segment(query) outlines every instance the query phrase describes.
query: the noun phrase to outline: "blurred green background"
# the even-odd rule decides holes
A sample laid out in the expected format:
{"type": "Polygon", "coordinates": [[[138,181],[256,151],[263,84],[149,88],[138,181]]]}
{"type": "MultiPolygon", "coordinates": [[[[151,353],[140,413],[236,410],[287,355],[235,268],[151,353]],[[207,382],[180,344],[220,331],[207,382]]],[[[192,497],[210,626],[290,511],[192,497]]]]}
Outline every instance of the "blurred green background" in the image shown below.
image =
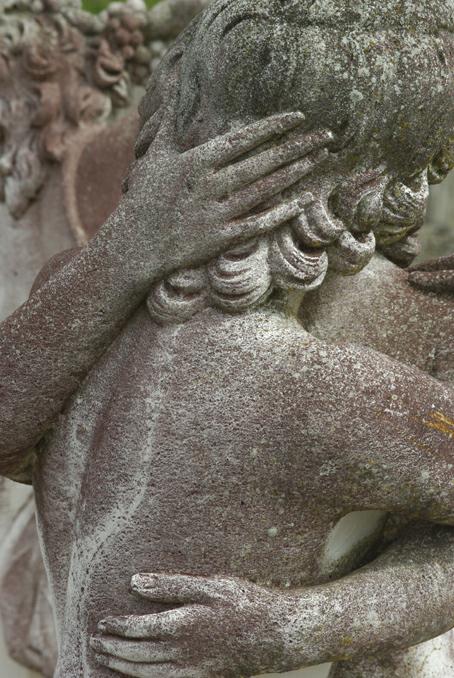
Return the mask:
{"type": "MultiPolygon", "coordinates": [[[[111,0],[83,0],[82,5],[84,9],[94,13],[98,13],[104,9],[110,4],[111,0]]],[[[159,2],[161,0],[145,0],[147,6],[151,7],[159,2]]]]}

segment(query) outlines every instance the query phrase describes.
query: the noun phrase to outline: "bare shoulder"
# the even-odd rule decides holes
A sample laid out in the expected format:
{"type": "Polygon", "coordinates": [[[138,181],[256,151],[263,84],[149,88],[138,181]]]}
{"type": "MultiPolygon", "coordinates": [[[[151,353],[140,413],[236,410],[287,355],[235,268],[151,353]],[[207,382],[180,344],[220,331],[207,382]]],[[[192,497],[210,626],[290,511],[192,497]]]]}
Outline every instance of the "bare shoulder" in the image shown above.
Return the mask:
{"type": "Polygon", "coordinates": [[[421,417],[435,406],[440,407],[443,400],[445,409],[451,406],[452,394],[447,387],[421,371],[359,344],[345,343],[327,343],[316,338],[305,330],[296,320],[260,310],[252,313],[232,316],[210,310],[183,326],[180,337],[185,363],[202,374],[215,375],[217,383],[241,384],[243,391],[257,391],[267,388],[287,394],[283,405],[301,413],[313,412],[331,421],[364,423],[368,417],[383,418],[385,412],[393,419],[403,412],[418,411],[421,417]]]}
{"type": "Polygon", "coordinates": [[[446,398],[451,403],[452,389],[415,367],[409,366],[365,346],[346,342],[331,344],[312,338],[312,341],[299,346],[297,358],[292,367],[294,375],[293,385],[296,390],[301,383],[310,384],[314,387],[318,387],[320,394],[326,393],[331,402],[336,402],[341,410],[348,406],[350,412],[356,404],[364,410],[389,406],[393,408],[406,403],[430,407],[434,400],[446,398]]]}
{"type": "Polygon", "coordinates": [[[318,443],[328,445],[341,456],[349,455],[354,467],[361,460],[373,458],[376,463],[392,463],[393,455],[397,449],[402,458],[415,459],[416,451],[431,450],[432,457],[452,457],[454,436],[454,389],[421,371],[362,346],[350,344],[329,345],[322,342],[315,342],[306,348],[301,348],[291,376],[291,394],[298,408],[300,425],[315,432],[318,443]]]}

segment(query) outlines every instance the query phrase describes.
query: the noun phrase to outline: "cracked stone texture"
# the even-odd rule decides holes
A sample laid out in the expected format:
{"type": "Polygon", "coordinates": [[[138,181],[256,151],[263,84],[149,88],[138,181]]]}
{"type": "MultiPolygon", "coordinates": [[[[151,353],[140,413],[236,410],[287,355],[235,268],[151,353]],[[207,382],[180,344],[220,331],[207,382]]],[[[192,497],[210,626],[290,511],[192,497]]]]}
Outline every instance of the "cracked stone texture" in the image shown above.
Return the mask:
{"type": "MultiPolygon", "coordinates": [[[[428,64],[427,52],[434,41],[450,55],[449,41],[425,35],[418,41],[409,38],[406,69],[418,62],[421,70],[416,88],[413,81],[410,89],[407,73],[403,72],[397,79],[401,92],[391,91],[380,100],[380,116],[388,116],[387,125],[382,126],[382,118],[374,120],[370,104],[376,93],[386,92],[386,85],[394,81],[380,62],[378,49],[371,62],[362,57],[365,39],[360,30],[348,32],[345,53],[359,60],[344,83],[342,75],[346,70],[342,48],[342,38],[337,36],[352,18],[370,28],[379,22],[384,3],[351,4],[351,13],[340,16],[335,3],[316,3],[310,8],[311,16],[322,24],[322,29],[307,28],[306,41],[315,47],[304,52],[305,42],[297,43],[309,65],[307,74],[299,85],[301,90],[310,93],[307,99],[308,125],[321,124],[336,128],[347,140],[354,133],[353,147],[349,149],[353,154],[363,150],[365,139],[372,135],[373,140],[368,150],[367,161],[373,163],[391,143],[400,149],[397,153],[392,151],[388,159],[393,171],[405,174],[428,163],[438,142],[445,138],[447,129],[453,121],[440,118],[433,135],[434,119],[446,107],[436,91],[441,82],[435,77],[424,79],[428,64]],[[335,106],[328,108],[324,93],[313,87],[315,73],[315,84],[320,79],[329,78],[332,86],[339,94],[335,106]],[[333,32],[338,40],[340,57],[326,63],[321,57],[333,32]],[[426,96],[432,103],[430,116],[417,110],[426,100],[426,96]],[[398,95],[403,107],[395,119],[394,102],[398,95]],[[371,72],[379,72],[380,84],[375,86],[370,81],[371,72]],[[371,124],[367,129],[357,122],[363,117],[371,124]],[[393,139],[389,138],[389,128],[393,128],[393,139]]],[[[239,38],[239,51],[253,49],[251,62],[265,72],[257,97],[251,106],[248,95],[253,80],[259,77],[254,69],[240,80],[235,72],[235,63],[231,73],[222,73],[227,82],[226,90],[215,91],[206,109],[212,129],[220,130],[225,121],[218,116],[247,119],[251,112],[264,114],[274,107],[281,94],[274,89],[274,83],[282,83],[283,67],[278,50],[270,56],[262,39],[262,31],[255,29],[239,38]]],[[[391,24],[398,29],[401,21],[411,21],[412,28],[417,30],[423,25],[427,33],[432,27],[425,12],[408,4],[398,4],[402,11],[398,16],[394,16],[397,4],[385,3],[389,10],[391,24]]],[[[181,99],[183,107],[196,96],[192,79],[188,77],[188,89],[181,99]]],[[[292,39],[292,28],[286,24],[278,38],[285,44],[292,39]]],[[[181,114],[181,134],[188,134],[186,117],[181,114]]],[[[213,65],[208,58],[202,65],[202,77],[213,65]]],[[[295,73],[285,63],[285,80],[289,81],[295,73]]],[[[446,7],[446,3],[434,3],[434,16],[446,7]]],[[[193,141],[201,130],[191,128],[190,135],[193,141]]],[[[189,56],[186,64],[189,74],[194,62],[189,56]]],[[[262,3],[256,3],[255,9],[261,12],[262,3]]],[[[392,57],[386,66],[393,69],[392,57]]],[[[374,54],[374,44],[370,43],[371,53],[374,54]]],[[[239,17],[229,17],[232,23],[239,17]]],[[[242,8],[244,3],[234,3],[242,8]]],[[[286,101],[278,104],[285,107],[286,101]]],[[[268,11],[263,4],[264,14],[268,11]]],[[[350,155],[345,163],[351,162],[350,155]]]]}

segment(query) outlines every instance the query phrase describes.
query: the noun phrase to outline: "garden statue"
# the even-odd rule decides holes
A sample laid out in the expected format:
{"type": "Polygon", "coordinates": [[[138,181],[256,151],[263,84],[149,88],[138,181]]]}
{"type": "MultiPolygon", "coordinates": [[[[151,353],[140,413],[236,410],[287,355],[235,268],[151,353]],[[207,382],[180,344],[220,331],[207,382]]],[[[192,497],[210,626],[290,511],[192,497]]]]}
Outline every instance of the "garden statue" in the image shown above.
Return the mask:
{"type": "MultiPolygon", "coordinates": [[[[375,256],[371,263],[355,277],[341,278],[329,273],[322,288],[307,295],[301,308],[300,320],[310,332],[326,341],[335,343],[348,335],[350,341],[374,348],[400,361],[417,367],[448,383],[454,382],[454,354],[452,349],[454,332],[454,255],[406,270],[400,269],[383,257],[375,256]],[[371,322],[370,306],[377,310],[381,324],[371,322]]],[[[445,635],[407,650],[400,648],[396,651],[338,664],[331,678],[355,678],[369,676],[384,678],[414,678],[425,677],[438,678],[454,675],[454,633],[450,632],[445,635]]],[[[423,525],[410,525],[411,521],[393,516],[387,523],[394,540],[399,533],[406,533],[408,542],[415,538],[415,550],[423,525]]],[[[430,595],[437,593],[427,584],[435,575],[426,568],[418,572],[412,567],[412,583],[404,585],[409,591],[421,583],[430,595]]],[[[434,550],[433,569],[440,567],[441,548],[448,548],[454,537],[450,530],[438,535],[438,545],[434,550]]],[[[434,425],[454,437],[454,422],[436,418],[434,425]]],[[[377,513],[365,525],[371,535],[371,527],[382,524],[383,516],[377,513]]],[[[363,528],[360,536],[364,539],[369,535],[363,528]]],[[[437,592],[442,595],[442,586],[437,592]]]]}
{"type": "Polygon", "coordinates": [[[216,0],[181,36],[153,75],[143,102],[135,159],[118,206],[87,244],[53,258],[38,277],[28,301],[0,325],[0,471],[9,478],[35,485],[40,535],[57,625],[58,653],[56,676],[236,676],[287,671],[327,661],[337,662],[333,676],[418,675],[407,648],[454,628],[452,581],[454,574],[454,393],[452,388],[453,264],[451,257],[416,271],[402,270],[414,257],[431,181],[440,181],[451,167],[454,126],[454,3],[450,0],[414,3],[397,0],[328,1],[216,0]],[[375,525],[341,553],[332,547],[336,524],[354,511],[374,511],[375,525]],[[393,514],[394,529],[384,527],[386,514],[393,514]]]}
{"type": "MultiPolygon", "coordinates": [[[[4,318],[26,299],[34,278],[48,259],[59,251],[84,243],[111,213],[121,196],[121,182],[133,155],[133,142],[138,126],[137,103],[152,69],[169,44],[189,20],[203,5],[203,0],[167,0],[148,13],[137,0],[111,7],[97,18],[81,11],[77,1],[53,2],[33,2],[26,0],[0,0],[0,201],[0,319],[4,318]]],[[[45,576],[36,531],[32,497],[25,487],[22,494],[5,482],[1,488],[0,612],[8,647],[12,656],[25,665],[52,676],[55,666],[55,644],[45,576]],[[17,496],[19,509],[11,524],[10,515],[14,515],[17,496]]]]}

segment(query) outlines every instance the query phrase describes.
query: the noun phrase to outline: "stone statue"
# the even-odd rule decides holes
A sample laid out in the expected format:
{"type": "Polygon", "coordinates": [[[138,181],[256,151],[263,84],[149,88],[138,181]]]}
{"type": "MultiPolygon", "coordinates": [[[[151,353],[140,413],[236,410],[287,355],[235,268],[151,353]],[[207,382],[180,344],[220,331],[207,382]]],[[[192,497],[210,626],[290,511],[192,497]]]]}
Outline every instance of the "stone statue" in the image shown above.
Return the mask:
{"type": "MultiPolygon", "coordinates": [[[[454,334],[454,255],[402,271],[384,258],[375,256],[367,268],[354,277],[344,279],[330,273],[320,289],[306,296],[302,306],[300,319],[308,331],[325,341],[337,343],[348,335],[350,341],[374,348],[406,364],[413,365],[447,383],[454,383],[454,353],[452,349],[454,334]],[[370,309],[372,305],[381,320],[380,324],[371,322],[370,309]]],[[[401,648],[392,653],[340,664],[333,674],[336,678],[355,678],[359,676],[410,678],[429,676],[436,678],[454,675],[453,638],[451,633],[406,651],[401,648]]],[[[424,527],[393,516],[388,522],[388,527],[393,527],[393,538],[404,533],[417,535],[424,527]]],[[[438,536],[439,544],[434,551],[433,566],[437,568],[440,564],[438,547],[448,547],[454,536],[451,530],[438,536]]],[[[436,416],[433,424],[454,438],[454,422],[436,416]]]]}
{"type": "MultiPolygon", "coordinates": [[[[402,273],[390,261],[407,264],[415,252],[415,238],[426,204],[428,182],[444,174],[453,133],[453,3],[422,2],[416,7],[397,1],[332,4],[323,2],[215,2],[188,30],[164,60],[141,107],[142,129],[136,147],[137,160],[118,208],[87,246],[54,259],[36,282],[29,301],[0,326],[1,470],[9,478],[34,481],[41,535],[58,625],[59,661],[56,675],[208,676],[249,675],[388,652],[425,640],[454,626],[450,588],[454,546],[449,527],[407,527],[398,541],[366,568],[334,582],[364,563],[371,546],[384,547],[380,529],[339,559],[329,552],[331,528],[351,510],[375,510],[452,525],[453,389],[432,377],[449,372],[452,273],[449,260],[434,272],[402,273]],[[343,288],[337,273],[355,275],[346,284],[353,293],[360,280],[400,278],[402,303],[425,309],[426,293],[411,291],[407,281],[440,292],[429,322],[441,327],[436,353],[438,371],[411,352],[410,341],[398,349],[369,332],[359,346],[341,323],[338,335],[329,293],[324,303],[301,300],[301,293],[343,288]]],[[[366,281],[362,313],[352,325],[361,334],[364,320],[377,325],[372,293],[366,281]]],[[[392,333],[399,327],[399,305],[379,294],[392,333]]]]}
{"type": "MultiPolygon", "coordinates": [[[[108,217],[120,199],[122,180],[133,157],[133,140],[138,130],[136,103],[153,68],[169,44],[203,5],[203,0],[166,0],[150,12],[137,1],[111,7],[98,17],[82,12],[77,1],[41,2],[1,0],[0,8],[0,201],[0,319],[4,318],[25,300],[36,275],[48,259],[59,251],[84,243],[108,217]]],[[[48,676],[53,676],[56,650],[46,580],[37,540],[32,495],[23,493],[16,516],[13,499],[19,493],[5,482],[1,488],[2,545],[0,563],[0,612],[10,654],[19,662],[48,676]]]]}

